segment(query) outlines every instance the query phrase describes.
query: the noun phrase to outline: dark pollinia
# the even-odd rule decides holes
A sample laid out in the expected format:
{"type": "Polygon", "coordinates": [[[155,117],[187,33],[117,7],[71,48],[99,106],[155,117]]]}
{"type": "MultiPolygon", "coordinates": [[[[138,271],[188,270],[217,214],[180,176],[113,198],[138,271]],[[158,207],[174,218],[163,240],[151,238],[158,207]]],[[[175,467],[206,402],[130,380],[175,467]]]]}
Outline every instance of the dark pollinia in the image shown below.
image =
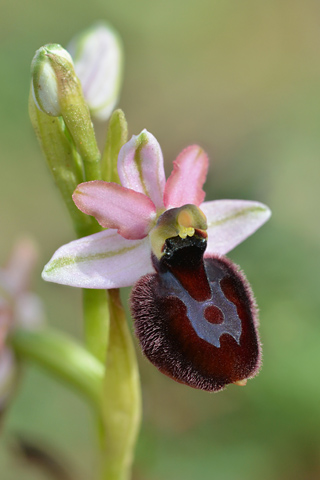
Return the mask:
{"type": "Polygon", "coordinates": [[[230,383],[234,383],[254,376],[259,368],[260,358],[260,346],[256,330],[257,324],[257,314],[251,289],[244,276],[234,264],[226,258],[211,256],[203,258],[207,242],[197,230],[194,236],[183,239],[178,236],[166,240],[164,251],[160,261],[154,255],[152,259],[157,273],[144,276],[134,286],[131,296],[131,309],[135,324],[135,331],[145,355],[160,371],[177,381],[193,387],[210,391],[218,391],[230,383]]]}

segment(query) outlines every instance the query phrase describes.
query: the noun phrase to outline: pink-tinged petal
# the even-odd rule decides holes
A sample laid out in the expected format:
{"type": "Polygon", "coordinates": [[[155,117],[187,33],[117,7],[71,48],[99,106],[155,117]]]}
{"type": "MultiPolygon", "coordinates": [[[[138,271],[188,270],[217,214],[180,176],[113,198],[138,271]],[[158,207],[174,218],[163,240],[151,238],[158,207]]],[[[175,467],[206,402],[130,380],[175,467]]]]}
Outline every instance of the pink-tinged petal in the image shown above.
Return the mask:
{"type": "Polygon", "coordinates": [[[213,254],[224,255],[234,248],[252,234],[270,218],[271,212],[267,206],[259,202],[240,200],[215,200],[217,201],[206,202],[200,205],[200,209],[203,211],[207,218],[208,228],[208,241],[206,254],[213,254]]]}
{"type": "Polygon", "coordinates": [[[4,276],[6,280],[8,289],[12,295],[16,295],[28,289],[30,286],[33,271],[35,267],[38,257],[38,253],[36,245],[29,237],[23,237],[15,242],[13,249],[5,267],[3,270],[4,276]]]}
{"type": "Polygon", "coordinates": [[[15,316],[18,320],[19,326],[30,329],[36,329],[40,327],[44,324],[46,316],[45,315],[44,306],[40,298],[35,294],[29,292],[25,292],[17,298],[15,306],[15,316]]]}
{"type": "MultiPolygon", "coordinates": [[[[12,306],[7,300],[8,299],[2,298],[0,296],[0,352],[1,352],[3,348],[9,331],[12,325],[13,321],[13,317],[12,306]]],[[[1,289],[1,285],[0,283],[0,287],[1,289]]]]}
{"type": "Polygon", "coordinates": [[[182,151],[173,163],[174,167],[172,172],[166,183],[164,193],[164,204],[167,209],[182,206],[186,204],[192,204],[199,206],[205,197],[205,192],[201,189],[206,179],[209,163],[206,153],[197,145],[192,145],[182,151]]]}
{"type": "Polygon", "coordinates": [[[141,240],[126,240],[114,230],[107,230],[90,236],[81,238],[59,248],[55,253],[49,263],[45,266],[42,276],[44,280],[71,286],[86,288],[103,289],[118,288],[132,285],[142,276],[153,271],[149,238],[141,240]]]}
{"type": "Polygon", "coordinates": [[[155,137],[146,130],[143,130],[138,136],[134,136],[121,148],[118,159],[118,171],[121,182],[123,186],[144,194],[151,198],[157,208],[163,207],[163,194],[165,183],[165,175],[163,163],[163,155],[159,144],[155,137]]]}
{"type": "Polygon", "coordinates": [[[73,199],[77,207],[86,214],[94,216],[103,227],[108,228],[117,229],[119,234],[125,238],[134,240],[146,237],[151,227],[156,215],[156,209],[153,203],[149,198],[142,194],[121,186],[117,184],[100,181],[93,181],[79,184],[73,195],[73,199]]]}
{"type": "Polygon", "coordinates": [[[16,365],[14,357],[11,351],[7,347],[0,352],[0,411],[3,410],[12,392],[14,385],[16,369],[15,367],[16,365]]]}
{"type": "Polygon", "coordinates": [[[121,41],[117,33],[107,24],[103,22],[99,22],[73,38],[68,47],[68,50],[71,54],[73,58],[75,71],[81,82],[84,96],[93,117],[102,120],[108,119],[111,114],[118,99],[120,89],[122,81],[122,69],[123,57],[121,41]]]}

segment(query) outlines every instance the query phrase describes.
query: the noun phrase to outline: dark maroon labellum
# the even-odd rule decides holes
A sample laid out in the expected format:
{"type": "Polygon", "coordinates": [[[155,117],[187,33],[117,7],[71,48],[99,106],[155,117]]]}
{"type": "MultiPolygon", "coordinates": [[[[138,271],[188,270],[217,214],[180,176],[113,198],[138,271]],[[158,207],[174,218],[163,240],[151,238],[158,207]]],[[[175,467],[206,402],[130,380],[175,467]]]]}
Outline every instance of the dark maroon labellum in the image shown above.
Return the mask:
{"type": "Polygon", "coordinates": [[[252,292],[244,276],[232,262],[225,258],[212,256],[203,258],[207,242],[197,230],[194,236],[183,239],[178,236],[166,240],[163,256],[158,260],[154,255],[152,259],[157,273],[144,276],[134,286],[131,297],[131,308],[135,323],[135,330],[143,351],[150,361],[162,372],[179,382],[198,388],[210,391],[218,391],[228,384],[238,382],[253,376],[257,373],[260,361],[260,346],[256,331],[257,315],[252,292]]]}

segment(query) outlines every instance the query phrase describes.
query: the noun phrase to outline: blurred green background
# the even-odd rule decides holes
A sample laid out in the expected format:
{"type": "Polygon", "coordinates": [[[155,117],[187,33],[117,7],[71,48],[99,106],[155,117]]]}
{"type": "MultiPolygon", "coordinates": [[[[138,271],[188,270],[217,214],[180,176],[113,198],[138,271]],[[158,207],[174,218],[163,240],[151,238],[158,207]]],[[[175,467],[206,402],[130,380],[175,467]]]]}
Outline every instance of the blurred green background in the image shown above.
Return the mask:
{"type": "MultiPolygon", "coordinates": [[[[210,172],[206,186],[208,199],[239,198],[263,201],[271,207],[274,216],[262,229],[231,253],[230,257],[243,268],[254,289],[260,309],[261,336],[264,347],[264,363],[261,373],[244,388],[229,386],[223,393],[211,394],[189,389],[163,376],[138,353],[141,366],[144,407],[144,421],[138,445],[133,480],[213,480],[316,480],[320,478],[320,322],[319,189],[320,167],[320,3],[315,0],[163,0],[159,2],[144,0],[90,0],[20,1],[2,0],[0,8],[0,60],[1,64],[0,93],[1,178],[0,182],[1,260],[5,260],[15,238],[27,232],[38,241],[41,256],[34,285],[45,301],[49,322],[81,338],[81,293],[75,289],[44,283],[40,278],[41,267],[58,247],[74,238],[67,212],[53,184],[28,119],[29,66],[35,50],[45,43],[57,42],[65,46],[74,34],[99,19],[109,20],[122,36],[126,55],[124,87],[119,105],[126,113],[131,136],[146,128],[154,134],[162,146],[168,175],[173,160],[182,148],[195,142],[204,147],[211,159],[210,172]]],[[[56,453],[83,479],[90,479],[95,465],[92,415],[86,404],[63,386],[33,367],[28,367],[5,423],[0,448],[0,478],[4,480],[38,480],[47,478],[44,474],[15,459],[13,445],[17,435],[30,438],[56,453]]],[[[99,127],[99,139],[103,145],[105,125],[99,127]]]]}

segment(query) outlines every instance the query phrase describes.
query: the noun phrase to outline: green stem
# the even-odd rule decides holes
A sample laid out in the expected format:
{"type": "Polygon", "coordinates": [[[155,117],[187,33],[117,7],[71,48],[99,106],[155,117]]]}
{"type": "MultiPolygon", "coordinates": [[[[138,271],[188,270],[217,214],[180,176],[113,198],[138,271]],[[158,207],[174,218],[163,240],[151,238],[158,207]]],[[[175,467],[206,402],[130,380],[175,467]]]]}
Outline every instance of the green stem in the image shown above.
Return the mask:
{"type": "Polygon", "coordinates": [[[102,464],[100,480],[130,480],[133,454],[141,419],[141,400],[139,374],[133,343],[119,295],[119,290],[110,290],[110,341],[107,356],[106,371],[103,389],[105,393],[102,401],[103,409],[104,435],[101,440],[101,460],[102,464]]]}
{"type": "Polygon", "coordinates": [[[18,357],[31,361],[44,368],[56,377],[65,381],[90,401],[98,412],[100,412],[101,406],[101,399],[102,385],[104,374],[104,366],[86,350],[80,345],[66,335],[50,330],[37,331],[22,329],[18,329],[13,331],[10,337],[10,343],[18,357]]]}
{"type": "Polygon", "coordinates": [[[105,365],[107,346],[108,348],[110,318],[109,307],[109,298],[108,291],[104,290],[83,289],[84,324],[86,345],[91,354],[93,355],[105,365]]]}

